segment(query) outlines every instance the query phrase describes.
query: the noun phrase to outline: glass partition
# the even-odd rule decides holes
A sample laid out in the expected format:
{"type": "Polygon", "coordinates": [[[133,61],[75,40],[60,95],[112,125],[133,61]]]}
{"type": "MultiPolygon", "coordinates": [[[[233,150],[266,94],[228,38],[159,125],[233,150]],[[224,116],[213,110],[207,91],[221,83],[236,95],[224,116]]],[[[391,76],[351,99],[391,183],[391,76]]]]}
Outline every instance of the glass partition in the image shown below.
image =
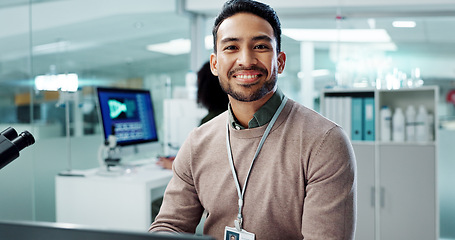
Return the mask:
{"type": "Polygon", "coordinates": [[[99,0],[91,1],[68,0],[64,1],[7,1],[0,3],[0,123],[2,130],[10,125],[18,132],[26,130],[32,133],[36,143],[20,152],[20,157],[1,170],[0,178],[0,220],[19,220],[55,221],[55,201],[54,178],[59,172],[70,169],[84,169],[98,167],[97,151],[103,140],[94,89],[99,86],[145,89],[151,91],[156,114],[159,135],[163,135],[163,99],[170,97],[166,89],[185,85],[185,77],[190,67],[189,57],[190,49],[184,42],[190,40],[190,17],[177,11],[175,1],[165,1],[121,0],[108,2],[99,0]],[[179,45],[164,45],[175,42],[179,45]]]}
{"type": "MultiPolygon", "coordinates": [[[[29,128],[36,114],[32,106],[34,105],[33,100],[30,96],[33,91],[28,85],[28,81],[32,77],[31,64],[31,20],[30,13],[31,9],[27,1],[9,1],[0,3],[0,132],[10,126],[14,126],[16,131],[22,131],[29,128]]],[[[33,178],[34,171],[31,158],[26,160],[12,163],[1,170],[0,175],[0,219],[33,219],[34,216],[33,191],[34,193],[33,178]],[[11,164],[12,168],[7,169],[11,164]]]]}

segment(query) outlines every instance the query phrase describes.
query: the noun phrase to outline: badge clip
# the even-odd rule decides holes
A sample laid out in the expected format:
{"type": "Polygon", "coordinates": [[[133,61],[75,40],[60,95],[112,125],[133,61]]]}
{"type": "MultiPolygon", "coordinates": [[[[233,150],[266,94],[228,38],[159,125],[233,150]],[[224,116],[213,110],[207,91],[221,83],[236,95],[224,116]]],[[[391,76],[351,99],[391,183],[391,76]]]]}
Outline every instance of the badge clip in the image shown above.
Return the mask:
{"type": "Polygon", "coordinates": [[[238,219],[234,221],[235,229],[236,227],[237,231],[241,232],[242,228],[242,218],[238,218],[238,219]]]}

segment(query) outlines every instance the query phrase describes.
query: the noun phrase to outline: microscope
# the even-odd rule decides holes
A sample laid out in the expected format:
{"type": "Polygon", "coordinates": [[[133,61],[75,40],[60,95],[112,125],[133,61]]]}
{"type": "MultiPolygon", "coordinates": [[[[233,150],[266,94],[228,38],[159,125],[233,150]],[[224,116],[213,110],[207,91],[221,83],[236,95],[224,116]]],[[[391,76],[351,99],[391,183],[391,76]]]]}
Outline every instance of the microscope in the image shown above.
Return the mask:
{"type": "Polygon", "coordinates": [[[119,148],[117,145],[117,139],[115,135],[115,131],[113,128],[112,132],[105,141],[104,143],[104,147],[107,151],[107,155],[104,159],[105,164],[108,169],[111,167],[119,165],[121,158],[120,160],[119,153],[119,148]]]}
{"type": "Polygon", "coordinates": [[[35,143],[35,140],[31,133],[27,131],[22,132],[18,135],[15,129],[8,127],[0,133],[0,169],[1,169],[14,160],[19,156],[19,152],[23,149],[35,143]]]}
{"type": "Polygon", "coordinates": [[[120,148],[117,144],[117,138],[115,134],[115,129],[113,125],[109,136],[99,148],[98,153],[98,159],[100,166],[100,170],[96,173],[100,175],[110,176],[114,176],[123,174],[123,170],[120,162],[121,160],[120,156],[121,154],[120,148]]]}

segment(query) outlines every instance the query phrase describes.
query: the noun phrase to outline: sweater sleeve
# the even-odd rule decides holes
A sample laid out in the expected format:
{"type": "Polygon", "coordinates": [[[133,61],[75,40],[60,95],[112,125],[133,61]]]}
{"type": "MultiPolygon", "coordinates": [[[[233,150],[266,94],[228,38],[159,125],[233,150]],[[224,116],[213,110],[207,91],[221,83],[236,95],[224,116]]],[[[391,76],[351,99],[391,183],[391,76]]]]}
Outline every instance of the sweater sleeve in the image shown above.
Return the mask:
{"type": "Polygon", "coordinates": [[[354,153],[349,140],[345,133],[337,125],[329,130],[316,146],[318,146],[312,156],[308,159],[306,171],[306,179],[307,183],[305,191],[305,196],[302,219],[302,234],[305,240],[310,239],[354,239],[356,220],[356,166],[354,153]]]}
{"type": "Polygon", "coordinates": [[[173,176],[167,187],[164,195],[163,202],[158,215],[148,231],[162,231],[179,232],[194,233],[203,213],[203,208],[200,203],[193,179],[191,169],[191,153],[190,138],[188,138],[180,149],[173,164],[173,176]]]}

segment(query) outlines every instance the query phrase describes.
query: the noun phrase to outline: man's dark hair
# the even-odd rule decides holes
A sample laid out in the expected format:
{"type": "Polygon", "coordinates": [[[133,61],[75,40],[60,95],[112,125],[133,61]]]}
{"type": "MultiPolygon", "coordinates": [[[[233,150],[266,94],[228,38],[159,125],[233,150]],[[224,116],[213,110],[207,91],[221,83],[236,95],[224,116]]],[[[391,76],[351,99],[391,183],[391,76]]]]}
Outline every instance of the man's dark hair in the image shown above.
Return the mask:
{"type": "Polygon", "coordinates": [[[272,26],[277,43],[277,53],[281,52],[281,25],[278,16],[274,10],[269,5],[255,1],[251,0],[228,0],[224,5],[220,13],[216,18],[212,32],[214,41],[214,52],[216,53],[217,34],[219,27],[224,20],[238,13],[250,13],[258,16],[262,18],[268,22],[272,26]]]}
{"type": "Polygon", "coordinates": [[[226,93],[222,89],[219,82],[218,77],[213,75],[210,69],[210,62],[206,62],[197,73],[198,83],[197,102],[206,108],[210,111],[222,110],[226,110],[228,107],[228,103],[229,101],[226,93]]]}

